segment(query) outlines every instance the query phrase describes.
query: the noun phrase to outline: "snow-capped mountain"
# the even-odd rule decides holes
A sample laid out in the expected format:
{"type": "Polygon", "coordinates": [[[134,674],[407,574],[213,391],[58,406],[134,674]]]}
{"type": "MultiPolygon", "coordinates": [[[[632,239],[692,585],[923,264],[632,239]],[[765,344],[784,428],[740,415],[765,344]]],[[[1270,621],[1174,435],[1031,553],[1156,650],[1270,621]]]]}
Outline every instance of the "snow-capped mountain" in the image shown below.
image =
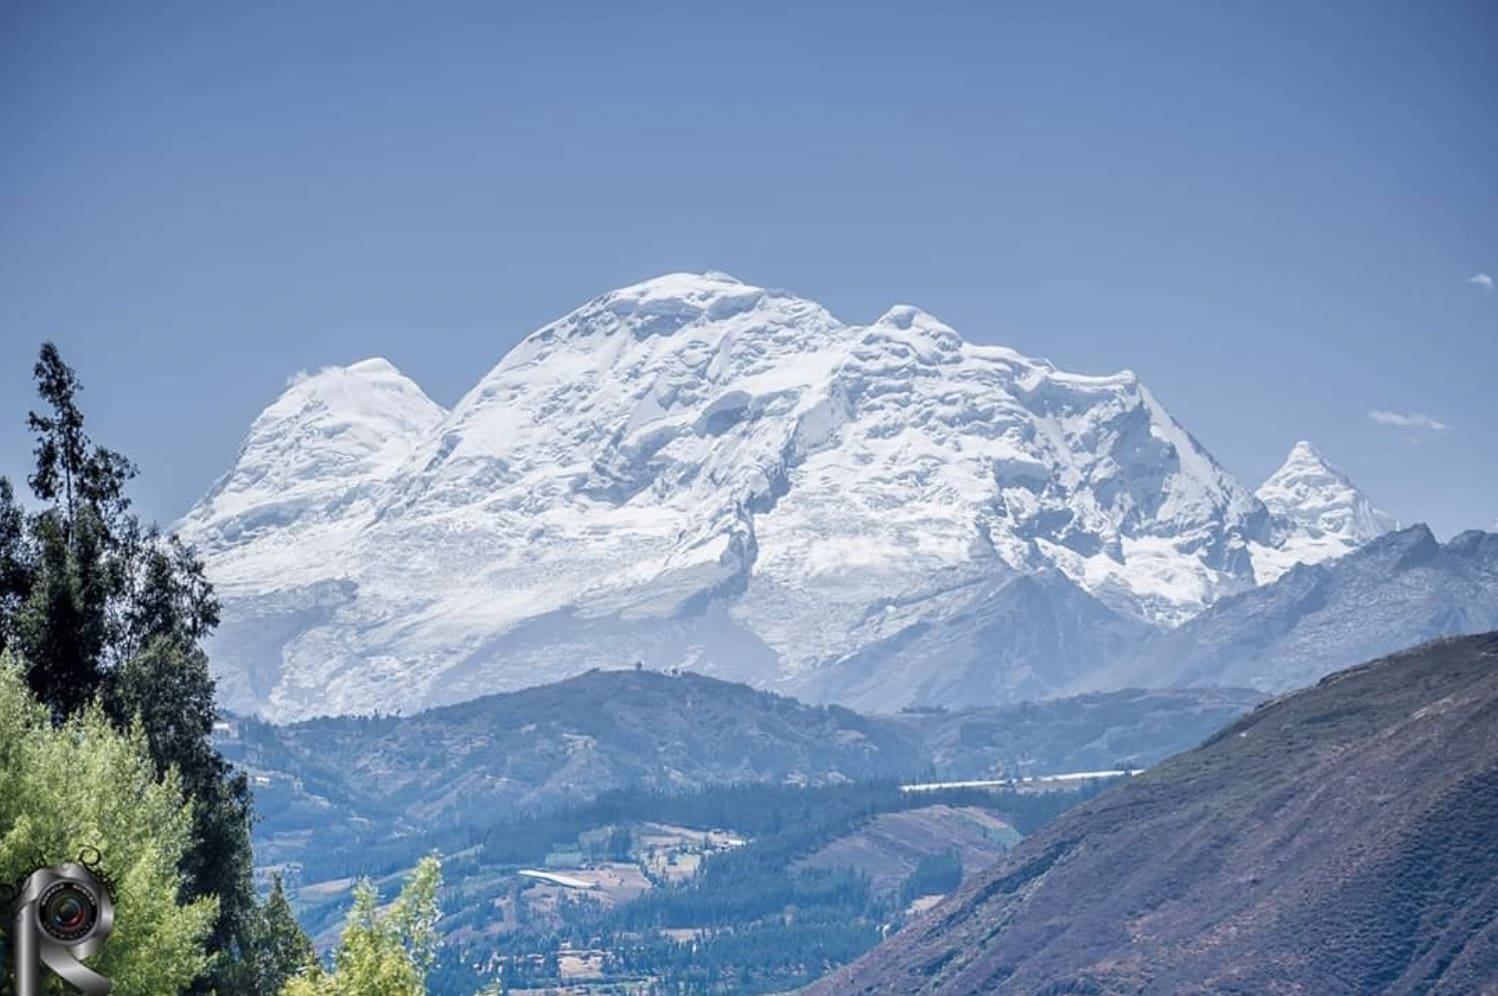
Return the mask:
{"type": "Polygon", "coordinates": [[[846,325],[814,302],[719,275],[673,274],[606,294],[527,337],[447,413],[382,359],[300,377],[255,422],[232,470],[178,528],[199,547],[226,606],[214,653],[227,706],[283,719],[319,713],[418,708],[556,679],[599,665],[681,666],[783,690],[838,695],[829,667],[878,693],[873,661],[896,660],[904,675],[882,703],[861,693],[863,705],[901,706],[911,694],[1034,693],[1075,677],[1076,619],[1110,638],[1181,622],[1285,560],[1334,555],[1323,534],[1343,535],[1334,494],[1308,474],[1277,473],[1275,514],[1231,477],[1131,374],[1075,375],[1002,347],[973,345],[928,313],[900,305],[869,326],[846,325]],[[1050,655],[959,662],[964,669],[1021,669],[952,682],[920,679],[958,644],[977,654],[998,640],[1051,649],[1050,655]],[[1004,591],[1007,605],[1061,597],[1054,612],[996,611],[985,602],[1004,591]],[[1009,590],[1017,577],[1045,580],[1009,590]]]}
{"type": "Polygon", "coordinates": [[[1181,626],[1141,644],[1114,664],[1094,671],[1073,686],[1073,690],[1115,688],[1146,682],[1153,685],[1250,687],[1275,694],[1310,684],[1328,673],[1439,637],[1476,634],[1498,628],[1498,533],[1466,531],[1442,545],[1423,524],[1381,535],[1344,557],[1312,566],[1298,565],[1273,582],[1223,600],[1181,626]]]}
{"type": "Polygon", "coordinates": [[[1397,521],[1381,511],[1338,470],[1329,464],[1310,442],[1297,441],[1283,465],[1266,480],[1255,493],[1272,515],[1271,544],[1254,546],[1253,557],[1257,580],[1262,583],[1274,580],[1297,563],[1312,564],[1341,556],[1398,527],[1397,521]]]}
{"type": "Polygon", "coordinates": [[[309,547],[336,547],[353,538],[373,516],[381,485],[409,459],[415,447],[437,427],[446,412],[385,360],[371,359],[350,366],[294,376],[283,394],[255,419],[232,470],[218,481],[188,517],[185,533],[203,538],[214,552],[214,573],[229,581],[242,559],[251,582],[266,559],[278,547],[289,564],[304,562],[297,551],[309,547]]]}

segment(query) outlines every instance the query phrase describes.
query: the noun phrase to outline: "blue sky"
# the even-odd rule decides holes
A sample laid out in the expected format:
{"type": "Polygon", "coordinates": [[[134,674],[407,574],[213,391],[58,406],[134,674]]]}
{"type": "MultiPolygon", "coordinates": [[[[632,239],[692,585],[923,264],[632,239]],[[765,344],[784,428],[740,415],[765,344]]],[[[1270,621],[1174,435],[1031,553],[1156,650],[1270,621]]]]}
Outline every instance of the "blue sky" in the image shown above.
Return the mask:
{"type": "Polygon", "coordinates": [[[1498,273],[1498,5],[1436,3],[712,4],[6,4],[0,16],[0,474],[25,476],[29,368],[40,340],[54,338],[83,376],[94,435],[142,464],[137,499],[151,517],[174,519],[229,465],[246,427],[294,371],[383,354],[449,405],[526,332],[604,290],[669,270],[718,270],[818,299],[846,320],[870,320],[898,301],[925,306],[975,341],[1004,343],[1084,372],[1132,368],[1229,468],[1254,485],[1299,437],[1310,438],[1393,514],[1449,533],[1498,519],[1498,290],[1471,278],[1498,273]]]}

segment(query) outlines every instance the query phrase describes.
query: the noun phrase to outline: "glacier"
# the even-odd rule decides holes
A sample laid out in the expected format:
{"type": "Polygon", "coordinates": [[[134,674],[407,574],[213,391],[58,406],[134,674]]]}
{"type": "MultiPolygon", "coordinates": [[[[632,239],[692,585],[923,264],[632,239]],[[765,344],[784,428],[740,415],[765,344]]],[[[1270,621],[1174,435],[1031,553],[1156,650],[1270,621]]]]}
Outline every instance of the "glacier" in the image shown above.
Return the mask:
{"type": "Polygon", "coordinates": [[[685,668],[809,698],[874,708],[1015,701],[1075,683],[1122,647],[1182,624],[1225,597],[1356,548],[1394,525],[1306,443],[1255,494],[1237,482],[1129,371],[1100,377],[1071,373],[1004,347],[971,343],[927,311],[896,305],[869,326],[843,323],[814,301],[713,273],[667,275],[604,294],[527,336],[448,411],[382,358],[297,376],[252,425],[232,467],[174,528],[201,553],[225,608],[211,650],[225,706],[280,721],[332,713],[412,711],[609,667],[685,668]]]}

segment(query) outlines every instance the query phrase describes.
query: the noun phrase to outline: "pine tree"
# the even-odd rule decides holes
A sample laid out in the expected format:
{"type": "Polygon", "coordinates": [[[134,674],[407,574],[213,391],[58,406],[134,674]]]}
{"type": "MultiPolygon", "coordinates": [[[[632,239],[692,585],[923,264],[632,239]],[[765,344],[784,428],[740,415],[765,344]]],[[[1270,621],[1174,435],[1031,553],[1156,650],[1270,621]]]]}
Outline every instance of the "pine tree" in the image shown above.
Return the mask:
{"type": "Polygon", "coordinates": [[[55,722],[77,712],[100,691],[107,651],[117,636],[112,619],[130,575],[128,535],[138,528],[123,489],[136,470],[124,456],[94,445],[84,431],[84,419],[75,399],[82,386],[51,343],[43,345],[33,373],[46,413],[30,412],[26,421],[36,437],[36,468],[28,479],[34,497],[45,506],[28,524],[7,481],[0,501],[0,557],[9,576],[0,583],[0,632],[6,633],[26,663],[28,682],[39,699],[50,707],[55,722]]]}
{"type": "Polygon", "coordinates": [[[102,656],[107,643],[109,587],[113,569],[104,560],[104,546],[98,517],[86,512],[69,521],[50,509],[37,516],[29,526],[34,557],[26,600],[20,604],[15,620],[16,648],[26,664],[26,678],[35,695],[50,708],[55,722],[76,713],[98,694],[102,679],[102,656]]]}
{"type": "Polygon", "coordinates": [[[63,362],[54,344],[44,343],[33,372],[38,392],[51,411],[47,414],[29,413],[27,422],[37,439],[34,451],[38,465],[28,481],[37,499],[53,504],[62,514],[63,522],[70,526],[77,521],[80,511],[87,509],[97,515],[107,532],[128,516],[129,501],[124,492],[124,484],[136,474],[135,466],[120,454],[94,445],[83,431],[84,419],[74,397],[83,388],[74,371],[63,362]]]}

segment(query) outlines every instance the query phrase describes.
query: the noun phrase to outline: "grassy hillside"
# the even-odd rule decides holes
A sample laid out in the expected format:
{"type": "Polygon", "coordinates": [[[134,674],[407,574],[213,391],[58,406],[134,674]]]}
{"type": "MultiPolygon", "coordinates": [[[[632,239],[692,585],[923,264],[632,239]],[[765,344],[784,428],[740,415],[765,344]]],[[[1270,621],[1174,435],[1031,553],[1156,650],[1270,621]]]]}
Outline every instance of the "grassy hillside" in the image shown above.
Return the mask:
{"type": "Polygon", "coordinates": [[[1316,686],[1261,707],[1202,745],[1065,814],[889,942],[812,989],[814,994],[1129,993],[1477,993],[1498,991],[1498,634],[1441,641],[1330,676],[1316,686]]]}

